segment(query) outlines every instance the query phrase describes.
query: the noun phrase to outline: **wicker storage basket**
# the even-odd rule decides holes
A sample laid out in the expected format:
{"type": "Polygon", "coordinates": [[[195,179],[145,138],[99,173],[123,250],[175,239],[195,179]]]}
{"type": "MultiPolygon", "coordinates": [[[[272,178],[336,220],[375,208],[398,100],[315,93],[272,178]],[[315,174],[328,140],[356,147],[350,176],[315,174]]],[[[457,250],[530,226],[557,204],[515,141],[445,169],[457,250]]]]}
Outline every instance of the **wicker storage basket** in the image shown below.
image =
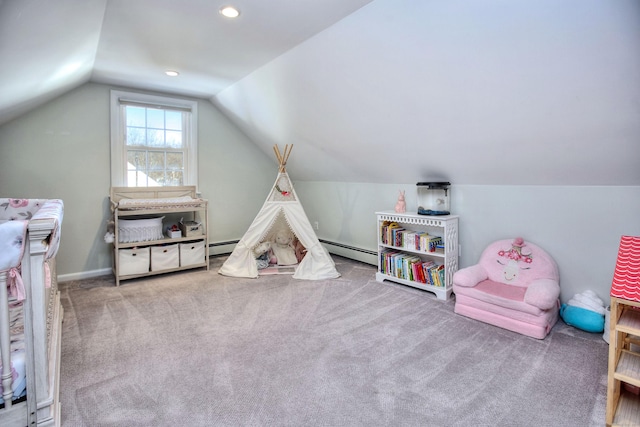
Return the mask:
{"type": "Polygon", "coordinates": [[[150,267],[151,271],[158,271],[179,268],[179,248],[177,244],[172,244],[174,245],[158,246],[151,247],[151,260],[150,267]]]}
{"type": "Polygon", "coordinates": [[[184,243],[180,244],[180,266],[199,265],[205,263],[205,246],[204,242],[193,242],[189,243],[184,243]]]}
{"type": "Polygon", "coordinates": [[[144,218],[118,221],[118,241],[122,243],[133,242],[139,242],[157,240],[163,239],[162,224],[164,217],[150,218],[144,218]]]}
{"type": "Polygon", "coordinates": [[[182,232],[183,237],[187,237],[200,236],[204,234],[204,231],[202,223],[193,221],[187,221],[185,222],[180,222],[179,227],[182,232]]]}
{"type": "Polygon", "coordinates": [[[119,274],[124,275],[143,274],[149,272],[150,260],[150,251],[148,247],[141,248],[121,249],[118,251],[119,261],[119,274]]]}

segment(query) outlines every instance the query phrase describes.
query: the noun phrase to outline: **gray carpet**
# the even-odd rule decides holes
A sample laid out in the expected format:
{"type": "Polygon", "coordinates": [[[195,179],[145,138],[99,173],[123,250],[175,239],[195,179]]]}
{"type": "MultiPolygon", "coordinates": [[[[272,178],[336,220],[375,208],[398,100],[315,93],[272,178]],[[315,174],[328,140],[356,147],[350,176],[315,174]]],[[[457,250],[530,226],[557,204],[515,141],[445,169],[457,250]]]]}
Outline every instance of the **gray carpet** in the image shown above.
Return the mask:
{"type": "Polygon", "coordinates": [[[599,335],[582,332],[559,322],[545,340],[536,340],[453,314],[453,301],[441,302],[429,293],[399,285],[375,282],[375,267],[334,256],[341,279],[322,281],[301,281],[282,274],[246,280],[221,276],[216,273],[224,258],[212,258],[210,271],[198,270],[123,282],[117,289],[110,277],[61,284],[65,317],[63,327],[61,382],[62,421],[64,426],[596,426],[604,425],[608,347],[599,335]]]}

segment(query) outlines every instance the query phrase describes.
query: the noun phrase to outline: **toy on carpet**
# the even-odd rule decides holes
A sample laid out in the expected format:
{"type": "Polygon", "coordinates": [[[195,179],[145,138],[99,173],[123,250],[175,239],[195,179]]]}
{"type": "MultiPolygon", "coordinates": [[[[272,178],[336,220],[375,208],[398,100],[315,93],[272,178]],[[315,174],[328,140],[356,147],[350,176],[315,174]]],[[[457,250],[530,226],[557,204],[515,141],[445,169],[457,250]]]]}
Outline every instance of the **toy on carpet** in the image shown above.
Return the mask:
{"type": "Polygon", "coordinates": [[[306,249],[297,237],[294,237],[294,241],[293,244],[297,261],[299,263],[300,263],[306,254],[307,250],[306,249]]]}
{"type": "Polygon", "coordinates": [[[565,322],[569,325],[588,332],[599,333],[604,331],[605,317],[606,309],[602,300],[592,290],[588,290],[574,295],[566,304],[562,304],[560,311],[560,315],[565,322]]]}
{"type": "Polygon", "coordinates": [[[263,242],[254,248],[253,253],[256,260],[258,269],[263,269],[269,266],[270,259],[270,255],[271,243],[269,242],[263,242]]]}
{"type": "Polygon", "coordinates": [[[266,241],[261,243],[254,248],[253,253],[258,265],[258,269],[262,269],[266,268],[270,265],[274,265],[285,266],[298,264],[304,257],[306,253],[306,249],[294,235],[290,230],[284,228],[276,231],[272,241],[266,241]]]}
{"type": "Polygon", "coordinates": [[[298,260],[296,256],[296,251],[293,244],[294,236],[291,231],[283,228],[279,230],[275,233],[274,241],[271,245],[271,251],[272,257],[270,261],[274,264],[281,265],[290,265],[297,264],[298,260]]]}

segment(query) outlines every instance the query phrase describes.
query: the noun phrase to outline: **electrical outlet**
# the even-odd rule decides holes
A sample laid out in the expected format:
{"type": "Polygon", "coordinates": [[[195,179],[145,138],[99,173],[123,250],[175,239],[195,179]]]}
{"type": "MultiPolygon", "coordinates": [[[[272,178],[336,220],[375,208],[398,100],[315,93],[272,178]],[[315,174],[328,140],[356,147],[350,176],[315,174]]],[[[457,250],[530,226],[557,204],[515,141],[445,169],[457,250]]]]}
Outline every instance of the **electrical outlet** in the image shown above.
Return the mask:
{"type": "Polygon", "coordinates": [[[320,222],[316,221],[315,220],[314,225],[315,230],[319,230],[319,223],[320,222]]]}

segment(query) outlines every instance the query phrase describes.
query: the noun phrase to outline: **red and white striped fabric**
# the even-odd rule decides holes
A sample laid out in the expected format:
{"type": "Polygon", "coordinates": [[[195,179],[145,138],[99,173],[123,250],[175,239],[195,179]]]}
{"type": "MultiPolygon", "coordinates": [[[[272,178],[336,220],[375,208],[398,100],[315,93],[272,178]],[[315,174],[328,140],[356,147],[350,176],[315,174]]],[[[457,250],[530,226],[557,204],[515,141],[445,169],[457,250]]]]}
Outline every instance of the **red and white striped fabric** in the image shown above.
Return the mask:
{"type": "Polygon", "coordinates": [[[621,238],[617,260],[611,288],[611,296],[614,297],[640,302],[640,237],[630,236],[622,236],[621,238]]]}

